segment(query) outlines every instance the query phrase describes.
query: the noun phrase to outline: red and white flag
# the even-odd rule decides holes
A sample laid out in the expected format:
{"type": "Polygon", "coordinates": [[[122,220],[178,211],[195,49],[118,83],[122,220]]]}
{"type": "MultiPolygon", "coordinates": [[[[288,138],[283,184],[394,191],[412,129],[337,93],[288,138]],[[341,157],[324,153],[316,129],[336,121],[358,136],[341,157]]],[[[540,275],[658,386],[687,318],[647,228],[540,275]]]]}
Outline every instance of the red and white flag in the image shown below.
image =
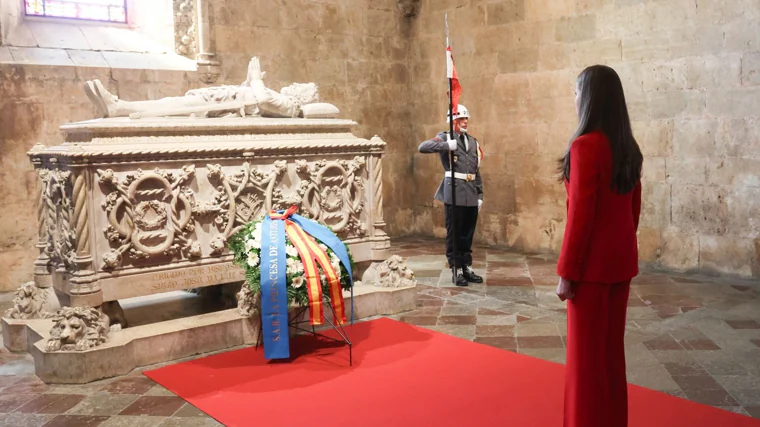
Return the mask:
{"type": "MultiPolygon", "coordinates": [[[[451,95],[453,111],[453,114],[455,117],[458,111],[458,106],[462,90],[458,78],[454,64],[453,56],[451,47],[447,46],[446,52],[447,62],[447,78],[451,79],[451,95]]],[[[447,90],[447,95],[449,94],[447,90]]]]}

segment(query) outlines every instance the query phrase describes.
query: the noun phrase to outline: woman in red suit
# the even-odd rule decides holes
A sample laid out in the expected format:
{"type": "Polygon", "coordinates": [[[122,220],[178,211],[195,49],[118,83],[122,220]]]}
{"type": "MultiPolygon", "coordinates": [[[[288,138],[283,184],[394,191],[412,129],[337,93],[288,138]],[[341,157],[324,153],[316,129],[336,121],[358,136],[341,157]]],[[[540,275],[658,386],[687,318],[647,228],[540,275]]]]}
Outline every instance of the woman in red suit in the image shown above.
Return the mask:
{"type": "Polygon", "coordinates": [[[567,223],[556,273],[561,277],[556,291],[561,300],[568,300],[566,376],[564,420],[564,427],[626,427],[628,418],[626,370],[624,344],[627,304],[631,279],[638,274],[637,232],[641,202],[641,186],[640,181],[643,156],[633,136],[621,81],[614,69],[596,64],[586,69],[578,77],[576,88],[576,108],[579,119],[578,127],[560,164],[560,169],[567,193],[567,223]]]}

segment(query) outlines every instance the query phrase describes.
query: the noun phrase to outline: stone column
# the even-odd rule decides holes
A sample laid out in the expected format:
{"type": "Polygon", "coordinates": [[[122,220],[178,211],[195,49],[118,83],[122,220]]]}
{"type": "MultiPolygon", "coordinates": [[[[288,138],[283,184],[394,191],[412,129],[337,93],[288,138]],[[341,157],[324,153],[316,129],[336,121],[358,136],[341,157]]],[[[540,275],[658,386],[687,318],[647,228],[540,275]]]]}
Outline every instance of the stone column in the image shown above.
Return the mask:
{"type": "MultiPolygon", "coordinates": [[[[36,209],[38,230],[37,228],[38,239],[36,245],[39,251],[38,257],[34,262],[34,285],[42,294],[43,305],[36,308],[44,312],[54,312],[61,307],[53,287],[52,269],[54,268],[53,259],[55,252],[55,241],[56,207],[51,190],[51,179],[54,179],[54,171],[46,167],[42,159],[34,156],[35,152],[44,150],[45,146],[38,143],[28,153],[31,157],[31,161],[37,171],[38,176],[37,205],[36,209]]],[[[34,317],[40,317],[42,313],[34,311],[34,317]]]]}
{"type": "Polygon", "coordinates": [[[92,282],[95,278],[95,274],[93,270],[93,259],[91,254],[90,215],[88,202],[91,193],[92,177],[91,171],[87,169],[80,169],[73,178],[72,200],[73,204],[73,219],[72,223],[75,242],[75,253],[72,258],[73,276],[72,283],[79,285],[92,282]]]}
{"type": "Polygon", "coordinates": [[[209,9],[208,0],[196,0],[195,8],[196,14],[197,35],[196,40],[197,47],[196,60],[198,68],[198,72],[203,82],[209,84],[214,83],[219,77],[221,73],[220,65],[216,58],[216,54],[212,52],[213,42],[209,19],[209,9]]]}
{"type": "MultiPolygon", "coordinates": [[[[371,156],[371,163],[369,171],[372,189],[372,201],[371,199],[372,219],[372,259],[376,261],[380,261],[384,260],[389,256],[390,240],[384,229],[386,225],[383,214],[383,190],[382,161],[383,151],[373,152],[371,156]]],[[[385,144],[380,137],[374,136],[371,141],[385,144]]]]}
{"type": "MultiPolygon", "coordinates": [[[[34,263],[34,282],[38,288],[48,288],[52,287],[52,280],[50,272],[52,245],[52,237],[49,232],[47,218],[49,209],[46,196],[46,190],[49,183],[49,170],[43,167],[42,162],[39,158],[33,158],[32,162],[38,174],[37,214],[38,238],[36,245],[39,251],[38,257],[34,263]]],[[[44,146],[38,144],[32,150],[40,148],[44,150],[44,146]]]]}

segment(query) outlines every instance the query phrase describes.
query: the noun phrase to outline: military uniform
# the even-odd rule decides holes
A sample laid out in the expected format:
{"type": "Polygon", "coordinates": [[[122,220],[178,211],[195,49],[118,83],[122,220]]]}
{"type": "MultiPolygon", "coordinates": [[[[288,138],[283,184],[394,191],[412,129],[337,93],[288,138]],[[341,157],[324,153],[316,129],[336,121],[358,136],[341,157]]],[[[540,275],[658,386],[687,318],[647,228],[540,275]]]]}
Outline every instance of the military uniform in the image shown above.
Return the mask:
{"type": "Polygon", "coordinates": [[[482,278],[476,275],[472,269],[472,243],[477,222],[479,209],[483,199],[483,187],[479,169],[483,154],[482,150],[477,140],[465,133],[454,132],[454,137],[457,141],[457,149],[451,152],[448,143],[449,132],[441,132],[435,138],[422,142],[419,147],[419,153],[438,153],[445,172],[444,177],[435,195],[435,199],[444,203],[446,210],[446,255],[450,266],[456,266],[457,276],[462,275],[467,280],[463,283],[455,277],[455,282],[461,286],[465,286],[467,281],[475,283],[482,283],[482,278]],[[449,152],[453,155],[456,198],[456,206],[455,225],[452,220],[452,175],[449,169],[449,152]],[[455,226],[458,232],[457,253],[453,252],[453,236],[452,231],[455,226]]]}

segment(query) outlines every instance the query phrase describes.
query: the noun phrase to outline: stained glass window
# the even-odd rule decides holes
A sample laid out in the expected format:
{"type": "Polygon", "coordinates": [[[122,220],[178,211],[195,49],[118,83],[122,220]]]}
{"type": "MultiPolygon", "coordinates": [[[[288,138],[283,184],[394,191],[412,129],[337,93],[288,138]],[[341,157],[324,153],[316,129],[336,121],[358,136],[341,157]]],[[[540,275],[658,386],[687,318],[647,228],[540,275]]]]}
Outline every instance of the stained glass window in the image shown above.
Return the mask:
{"type": "Polygon", "coordinates": [[[126,0],[25,0],[25,12],[27,16],[34,16],[64,18],[98,21],[126,23],[126,0]]]}

